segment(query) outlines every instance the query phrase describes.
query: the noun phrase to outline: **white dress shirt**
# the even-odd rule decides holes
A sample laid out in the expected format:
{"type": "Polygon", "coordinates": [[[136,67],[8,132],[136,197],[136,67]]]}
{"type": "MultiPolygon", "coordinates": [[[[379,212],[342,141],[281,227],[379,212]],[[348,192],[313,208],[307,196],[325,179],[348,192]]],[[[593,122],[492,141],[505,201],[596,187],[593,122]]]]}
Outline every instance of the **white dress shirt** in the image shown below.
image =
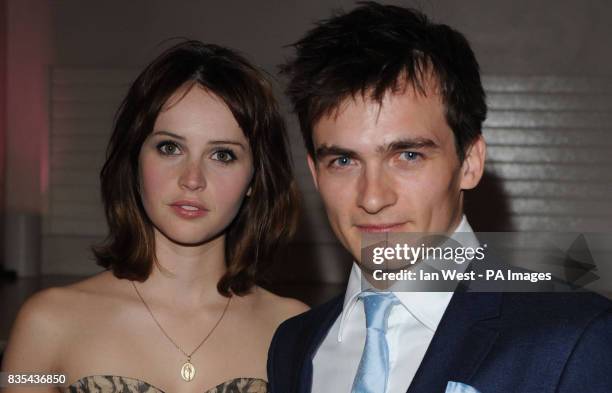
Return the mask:
{"type": "MultiPolygon", "coordinates": [[[[389,350],[389,378],[386,392],[379,393],[405,393],[413,379],[452,296],[453,292],[394,292],[400,303],[392,307],[388,319],[387,339],[389,350]]],[[[344,300],[342,312],[336,320],[318,349],[313,360],[313,374],[312,393],[350,393],[362,354],[366,336],[365,314],[362,302],[358,302],[358,296],[362,289],[361,282],[361,271],[354,262],[350,275],[344,300]]],[[[455,232],[466,232],[472,235],[462,235],[461,242],[463,247],[478,247],[478,242],[464,215],[455,232]]]]}

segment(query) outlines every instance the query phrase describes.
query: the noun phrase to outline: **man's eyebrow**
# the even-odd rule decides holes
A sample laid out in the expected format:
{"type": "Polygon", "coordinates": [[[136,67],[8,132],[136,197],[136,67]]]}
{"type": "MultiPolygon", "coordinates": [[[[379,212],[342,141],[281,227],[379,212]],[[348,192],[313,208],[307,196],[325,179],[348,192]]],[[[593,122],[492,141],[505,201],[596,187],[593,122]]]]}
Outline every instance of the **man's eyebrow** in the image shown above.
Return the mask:
{"type": "Polygon", "coordinates": [[[316,160],[324,158],[328,156],[346,156],[350,158],[354,157],[358,154],[352,150],[340,147],[336,145],[328,145],[324,144],[316,149],[315,154],[316,160]]]}
{"type": "Polygon", "coordinates": [[[387,144],[378,146],[375,150],[379,153],[401,150],[431,148],[435,149],[439,147],[437,143],[430,139],[426,138],[418,137],[420,138],[414,138],[402,139],[391,142],[387,144]]]}
{"type": "MultiPolygon", "coordinates": [[[[379,153],[383,153],[392,151],[403,150],[429,148],[433,148],[435,149],[439,147],[437,143],[428,138],[418,138],[400,139],[387,144],[378,146],[375,150],[379,153]]],[[[353,158],[359,155],[355,151],[335,145],[328,145],[324,144],[316,149],[315,156],[317,159],[321,159],[327,156],[346,156],[350,158],[353,158]]]]}
{"type": "Polygon", "coordinates": [[[153,132],[152,135],[163,135],[172,137],[183,141],[187,139],[186,138],[180,135],[167,131],[162,130],[158,130],[153,132]]]}

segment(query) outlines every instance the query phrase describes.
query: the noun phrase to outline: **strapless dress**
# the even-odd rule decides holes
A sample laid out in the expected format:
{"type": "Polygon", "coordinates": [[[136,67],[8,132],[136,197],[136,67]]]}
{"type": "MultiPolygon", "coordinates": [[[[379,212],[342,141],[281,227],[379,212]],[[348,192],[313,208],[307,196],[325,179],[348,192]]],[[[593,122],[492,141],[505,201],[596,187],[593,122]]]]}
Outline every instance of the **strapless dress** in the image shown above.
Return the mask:
{"type": "MultiPolygon", "coordinates": [[[[63,393],[162,393],[166,392],[146,382],[133,378],[118,376],[108,376],[97,375],[84,377],[63,389],[63,393]]],[[[267,382],[261,379],[255,378],[236,378],[231,380],[224,382],[202,393],[268,393],[267,382]]]]}

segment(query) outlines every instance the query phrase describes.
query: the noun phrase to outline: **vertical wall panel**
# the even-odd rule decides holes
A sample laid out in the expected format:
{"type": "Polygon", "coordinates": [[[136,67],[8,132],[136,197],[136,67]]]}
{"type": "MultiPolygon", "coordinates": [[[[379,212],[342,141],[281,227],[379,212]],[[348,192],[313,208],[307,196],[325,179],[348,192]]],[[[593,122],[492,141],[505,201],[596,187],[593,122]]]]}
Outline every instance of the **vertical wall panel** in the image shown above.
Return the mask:
{"type": "Polygon", "coordinates": [[[51,71],[51,131],[49,152],[50,170],[49,176],[48,211],[44,218],[43,251],[44,255],[43,273],[54,274],[89,274],[99,269],[93,261],[89,246],[101,241],[107,232],[100,196],[99,173],[104,162],[105,150],[112,131],[114,115],[136,71],[132,69],[56,68],[51,71]]]}
{"type": "Polygon", "coordinates": [[[484,77],[484,85],[488,95],[489,115],[483,130],[488,146],[487,172],[483,181],[475,191],[468,193],[467,210],[476,228],[482,230],[559,231],[591,232],[612,230],[612,140],[610,136],[612,121],[612,78],[569,78],[545,76],[541,77],[484,77]]]}

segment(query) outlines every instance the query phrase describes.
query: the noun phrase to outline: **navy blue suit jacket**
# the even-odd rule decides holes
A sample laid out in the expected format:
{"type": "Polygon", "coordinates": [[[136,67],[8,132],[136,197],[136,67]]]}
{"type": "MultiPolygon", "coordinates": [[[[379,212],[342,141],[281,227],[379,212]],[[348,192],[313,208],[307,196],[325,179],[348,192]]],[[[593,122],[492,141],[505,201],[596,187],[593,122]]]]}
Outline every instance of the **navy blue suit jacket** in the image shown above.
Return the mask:
{"type": "MultiPolygon", "coordinates": [[[[466,383],[485,393],[612,393],[612,302],[595,294],[584,293],[475,293],[458,291],[453,296],[407,393],[443,393],[449,380],[466,383]]],[[[284,322],[276,332],[269,351],[268,364],[268,375],[271,393],[306,393],[311,391],[313,355],[342,310],[343,297],[338,297],[325,304],[284,322]]]]}

